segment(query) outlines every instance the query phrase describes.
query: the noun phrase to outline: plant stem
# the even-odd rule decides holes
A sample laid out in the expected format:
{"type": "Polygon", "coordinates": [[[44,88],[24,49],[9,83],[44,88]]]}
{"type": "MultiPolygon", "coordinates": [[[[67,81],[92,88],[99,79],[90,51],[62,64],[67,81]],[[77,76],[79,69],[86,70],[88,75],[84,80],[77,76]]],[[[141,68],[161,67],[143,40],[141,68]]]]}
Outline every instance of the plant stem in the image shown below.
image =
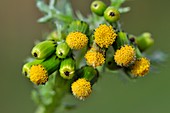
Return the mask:
{"type": "MultiPolygon", "coordinates": [[[[35,113],[54,113],[57,107],[58,108],[60,107],[62,103],[62,99],[64,98],[65,94],[69,92],[70,88],[70,85],[71,81],[63,79],[59,74],[58,72],[56,76],[54,75],[53,81],[49,81],[49,82],[53,82],[52,84],[50,83],[49,85],[52,85],[52,90],[54,91],[49,91],[49,93],[53,92],[55,94],[51,96],[52,101],[51,103],[46,105],[47,104],[40,104],[37,109],[35,113]]],[[[42,87],[46,90],[45,88],[47,87],[42,87]]],[[[43,98],[45,97],[40,97],[43,98]]],[[[40,92],[41,94],[41,91],[40,92]]]]}

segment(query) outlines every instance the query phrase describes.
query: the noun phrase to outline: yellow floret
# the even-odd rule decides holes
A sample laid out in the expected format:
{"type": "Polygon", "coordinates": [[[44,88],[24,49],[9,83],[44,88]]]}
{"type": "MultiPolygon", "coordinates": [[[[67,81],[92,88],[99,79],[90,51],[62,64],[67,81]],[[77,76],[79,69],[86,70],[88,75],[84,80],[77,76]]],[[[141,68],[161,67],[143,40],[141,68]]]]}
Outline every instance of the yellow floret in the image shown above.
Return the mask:
{"type": "Polygon", "coordinates": [[[150,61],[144,57],[142,58],[141,58],[135,61],[134,65],[131,67],[131,73],[135,76],[143,76],[149,72],[150,66],[150,61]]]}
{"type": "Polygon", "coordinates": [[[85,56],[86,61],[88,65],[95,67],[100,66],[105,62],[105,59],[102,53],[95,51],[88,51],[85,56]]]}
{"type": "Polygon", "coordinates": [[[97,28],[96,28],[94,33],[95,41],[102,49],[103,47],[107,48],[111,45],[112,45],[115,40],[117,35],[113,29],[112,26],[108,26],[104,24],[102,24],[97,28]]]}
{"type": "Polygon", "coordinates": [[[47,72],[42,65],[33,65],[30,69],[30,80],[34,83],[38,85],[41,84],[45,84],[48,80],[48,76],[47,72]]]}
{"type": "Polygon", "coordinates": [[[81,49],[87,45],[88,41],[88,39],[86,35],[80,32],[73,32],[69,33],[69,34],[66,38],[66,42],[71,49],[81,49]]]}
{"type": "Polygon", "coordinates": [[[129,64],[133,63],[135,59],[135,51],[133,47],[128,45],[124,45],[126,46],[123,46],[118,50],[115,52],[114,59],[117,64],[117,65],[121,66],[125,66],[125,67],[129,66],[129,64]]]}
{"type": "Polygon", "coordinates": [[[73,83],[72,84],[71,88],[72,90],[73,95],[81,100],[82,100],[86,98],[91,94],[92,90],[90,82],[89,83],[86,79],[82,78],[80,79],[79,79],[73,83]]]}

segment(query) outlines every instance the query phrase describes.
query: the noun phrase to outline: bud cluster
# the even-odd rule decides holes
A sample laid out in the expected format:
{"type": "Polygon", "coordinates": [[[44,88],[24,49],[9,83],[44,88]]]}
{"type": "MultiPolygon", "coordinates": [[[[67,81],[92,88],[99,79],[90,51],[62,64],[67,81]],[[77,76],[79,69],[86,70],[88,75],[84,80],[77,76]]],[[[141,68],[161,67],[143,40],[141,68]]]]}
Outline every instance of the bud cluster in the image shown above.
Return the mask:
{"type": "Polygon", "coordinates": [[[97,16],[104,17],[104,22],[97,25],[96,29],[92,29],[91,24],[87,21],[77,19],[65,25],[68,27],[63,26],[63,29],[57,28],[49,34],[45,40],[39,43],[33,47],[31,53],[34,59],[34,60],[27,63],[23,65],[23,72],[30,81],[37,85],[45,85],[50,78],[48,77],[55,72],[60,73],[58,74],[63,78],[61,79],[70,80],[73,82],[69,86],[73,95],[79,99],[83,100],[91,94],[93,85],[97,80],[100,76],[100,71],[98,67],[102,66],[103,68],[107,68],[108,70],[113,71],[122,69],[130,78],[137,78],[145,75],[149,72],[150,66],[150,61],[141,53],[148,49],[153,43],[150,33],[145,33],[138,37],[132,35],[125,32],[121,30],[119,21],[120,17],[120,13],[118,8],[113,6],[109,6],[107,7],[105,3],[99,0],[92,2],[91,7],[91,11],[97,16]]]}

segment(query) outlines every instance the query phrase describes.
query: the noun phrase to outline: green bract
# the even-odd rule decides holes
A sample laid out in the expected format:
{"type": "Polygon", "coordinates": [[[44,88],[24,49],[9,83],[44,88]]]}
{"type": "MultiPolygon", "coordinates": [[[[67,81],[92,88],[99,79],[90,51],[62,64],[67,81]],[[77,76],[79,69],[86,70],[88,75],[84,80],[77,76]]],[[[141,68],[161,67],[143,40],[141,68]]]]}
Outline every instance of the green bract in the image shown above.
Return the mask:
{"type": "Polygon", "coordinates": [[[103,16],[104,12],[107,7],[105,3],[101,1],[94,1],[93,3],[92,1],[91,7],[91,11],[98,15],[99,16],[103,16]]]}
{"type": "Polygon", "coordinates": [[[105,20],[109,22],[110,23],[116,22],[118,19],[119,21],[120,15],[119,11],[112,6],[109,6],[104,12],[104,16],[105,20]]]}
{"type": "Polygon", "coordinates": [[[61,76],[65,79],[72,79],[75,73],[75,62],[72,58],[68,58],[64,60],[61,62],[61,63],[59,71],[61,76]]]}
{"type": "Polygon", "coordinates": [[[56,57],[58,56],[54,55],[52,56],[49,58],[48,58],[42,62],[38,64],[42,65],[46,70],[47,70],[48,74],[49,75],[53,73],[54,72],[59,69],[60,64],[61,60],[58,58],[56,57]]]}
{"type": "Polygon", "coordinates": [[[61,43],[57,46],[56,51],[56,55],[60,58],[66,58],[66,57],[68,54],[70,50],[70,47],[66,44],[68,43],[62,42],[64,43],[61,43]]]}
{"type": "Polygon", "coordinates": [[[85,66],[83,67],[79,70],[76,72],[78,73],[76,73],[79,78],[84,78],[89,81],[90,81],[91,84],[93,84],[97,81],[99,76],[98,73],[97,69],[92,68],[94,67],[89,66],[85,66]]]}
{"type": "Polygon", "coordinates": [[[69,25],[68,33],[69,31],[69,33],[72,32],[79,32],[83,33],[87,35],[89,31],[89,26],[86,22],[78,20],[74,21],[69,25]]]}
{"type": "Polygon", "coordinates": [[[55,48],[56,44],[52,41],[44,41],[37,44],[37,45],[33,47],[32,52],[31,52],[34,57],[38,59],[45,59],[51,55],[55,52],[56,46],[55,48]]]}
{"type": "Polygon", "coordinates": [[[129,41],[126,33],[121,31],[117,33],[118,35],[114,44],[113,45],[114,49],[117,50],[115,49],[120,49],[121,47],[122,46],[130,43],[129,42],[129,41]]]}

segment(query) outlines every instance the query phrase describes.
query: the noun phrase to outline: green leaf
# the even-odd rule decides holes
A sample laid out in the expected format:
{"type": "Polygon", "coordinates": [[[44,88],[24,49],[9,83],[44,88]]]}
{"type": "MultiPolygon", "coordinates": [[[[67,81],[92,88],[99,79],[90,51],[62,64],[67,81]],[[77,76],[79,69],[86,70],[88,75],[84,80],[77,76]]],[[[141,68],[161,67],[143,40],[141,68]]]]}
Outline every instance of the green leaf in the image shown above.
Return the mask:
{"type": "Polygon", "coordinates": [[[65,9],[66,15],[73,16],[74,14],[73,15],[73,10],[70,3],[68,3],[65,5],[65,9]]]}
{"type": "Polygon", "coordinates": [[[45,4],[43,0],[36,0],[36,5],[40,11],[45,12],[43,13],[48,13],[50,10],[47,4],[45,4]]]}
{"type": "Polygon", "coordinates": [[[120,8],[118,9],[120,13],[126,13],[130,11],[130,7],[123,7],[125,8],[120,8]]]}
{"type": "Polygon", "coordinates": [[[85,18],[81,12],[80,11],[76,11],[76,16],[77,16],[79,20],[85,20],[85,18]]]}
{"type": "Polygon", "coordinates": [[[54,11],[52,16],[57,19],[64,22],[68,22],[68,23],[72,21],[74,19],[72,17],[64,14],[57,10],[55,12],[54,11]]]}
{"type": "Polygon", "coordinates": [[[111,5],[118,9],[125,1],[126,0],[109,0],[111,1],[111,5]]]}
{"type": "Polygon", "coordinates": [[[48,15],[50,14],[47,15],[43,17],[42,17],[39,19],[38,20],[39,23],[44,23],[50,21],[52,19],[52,15],[48,15]]]}

